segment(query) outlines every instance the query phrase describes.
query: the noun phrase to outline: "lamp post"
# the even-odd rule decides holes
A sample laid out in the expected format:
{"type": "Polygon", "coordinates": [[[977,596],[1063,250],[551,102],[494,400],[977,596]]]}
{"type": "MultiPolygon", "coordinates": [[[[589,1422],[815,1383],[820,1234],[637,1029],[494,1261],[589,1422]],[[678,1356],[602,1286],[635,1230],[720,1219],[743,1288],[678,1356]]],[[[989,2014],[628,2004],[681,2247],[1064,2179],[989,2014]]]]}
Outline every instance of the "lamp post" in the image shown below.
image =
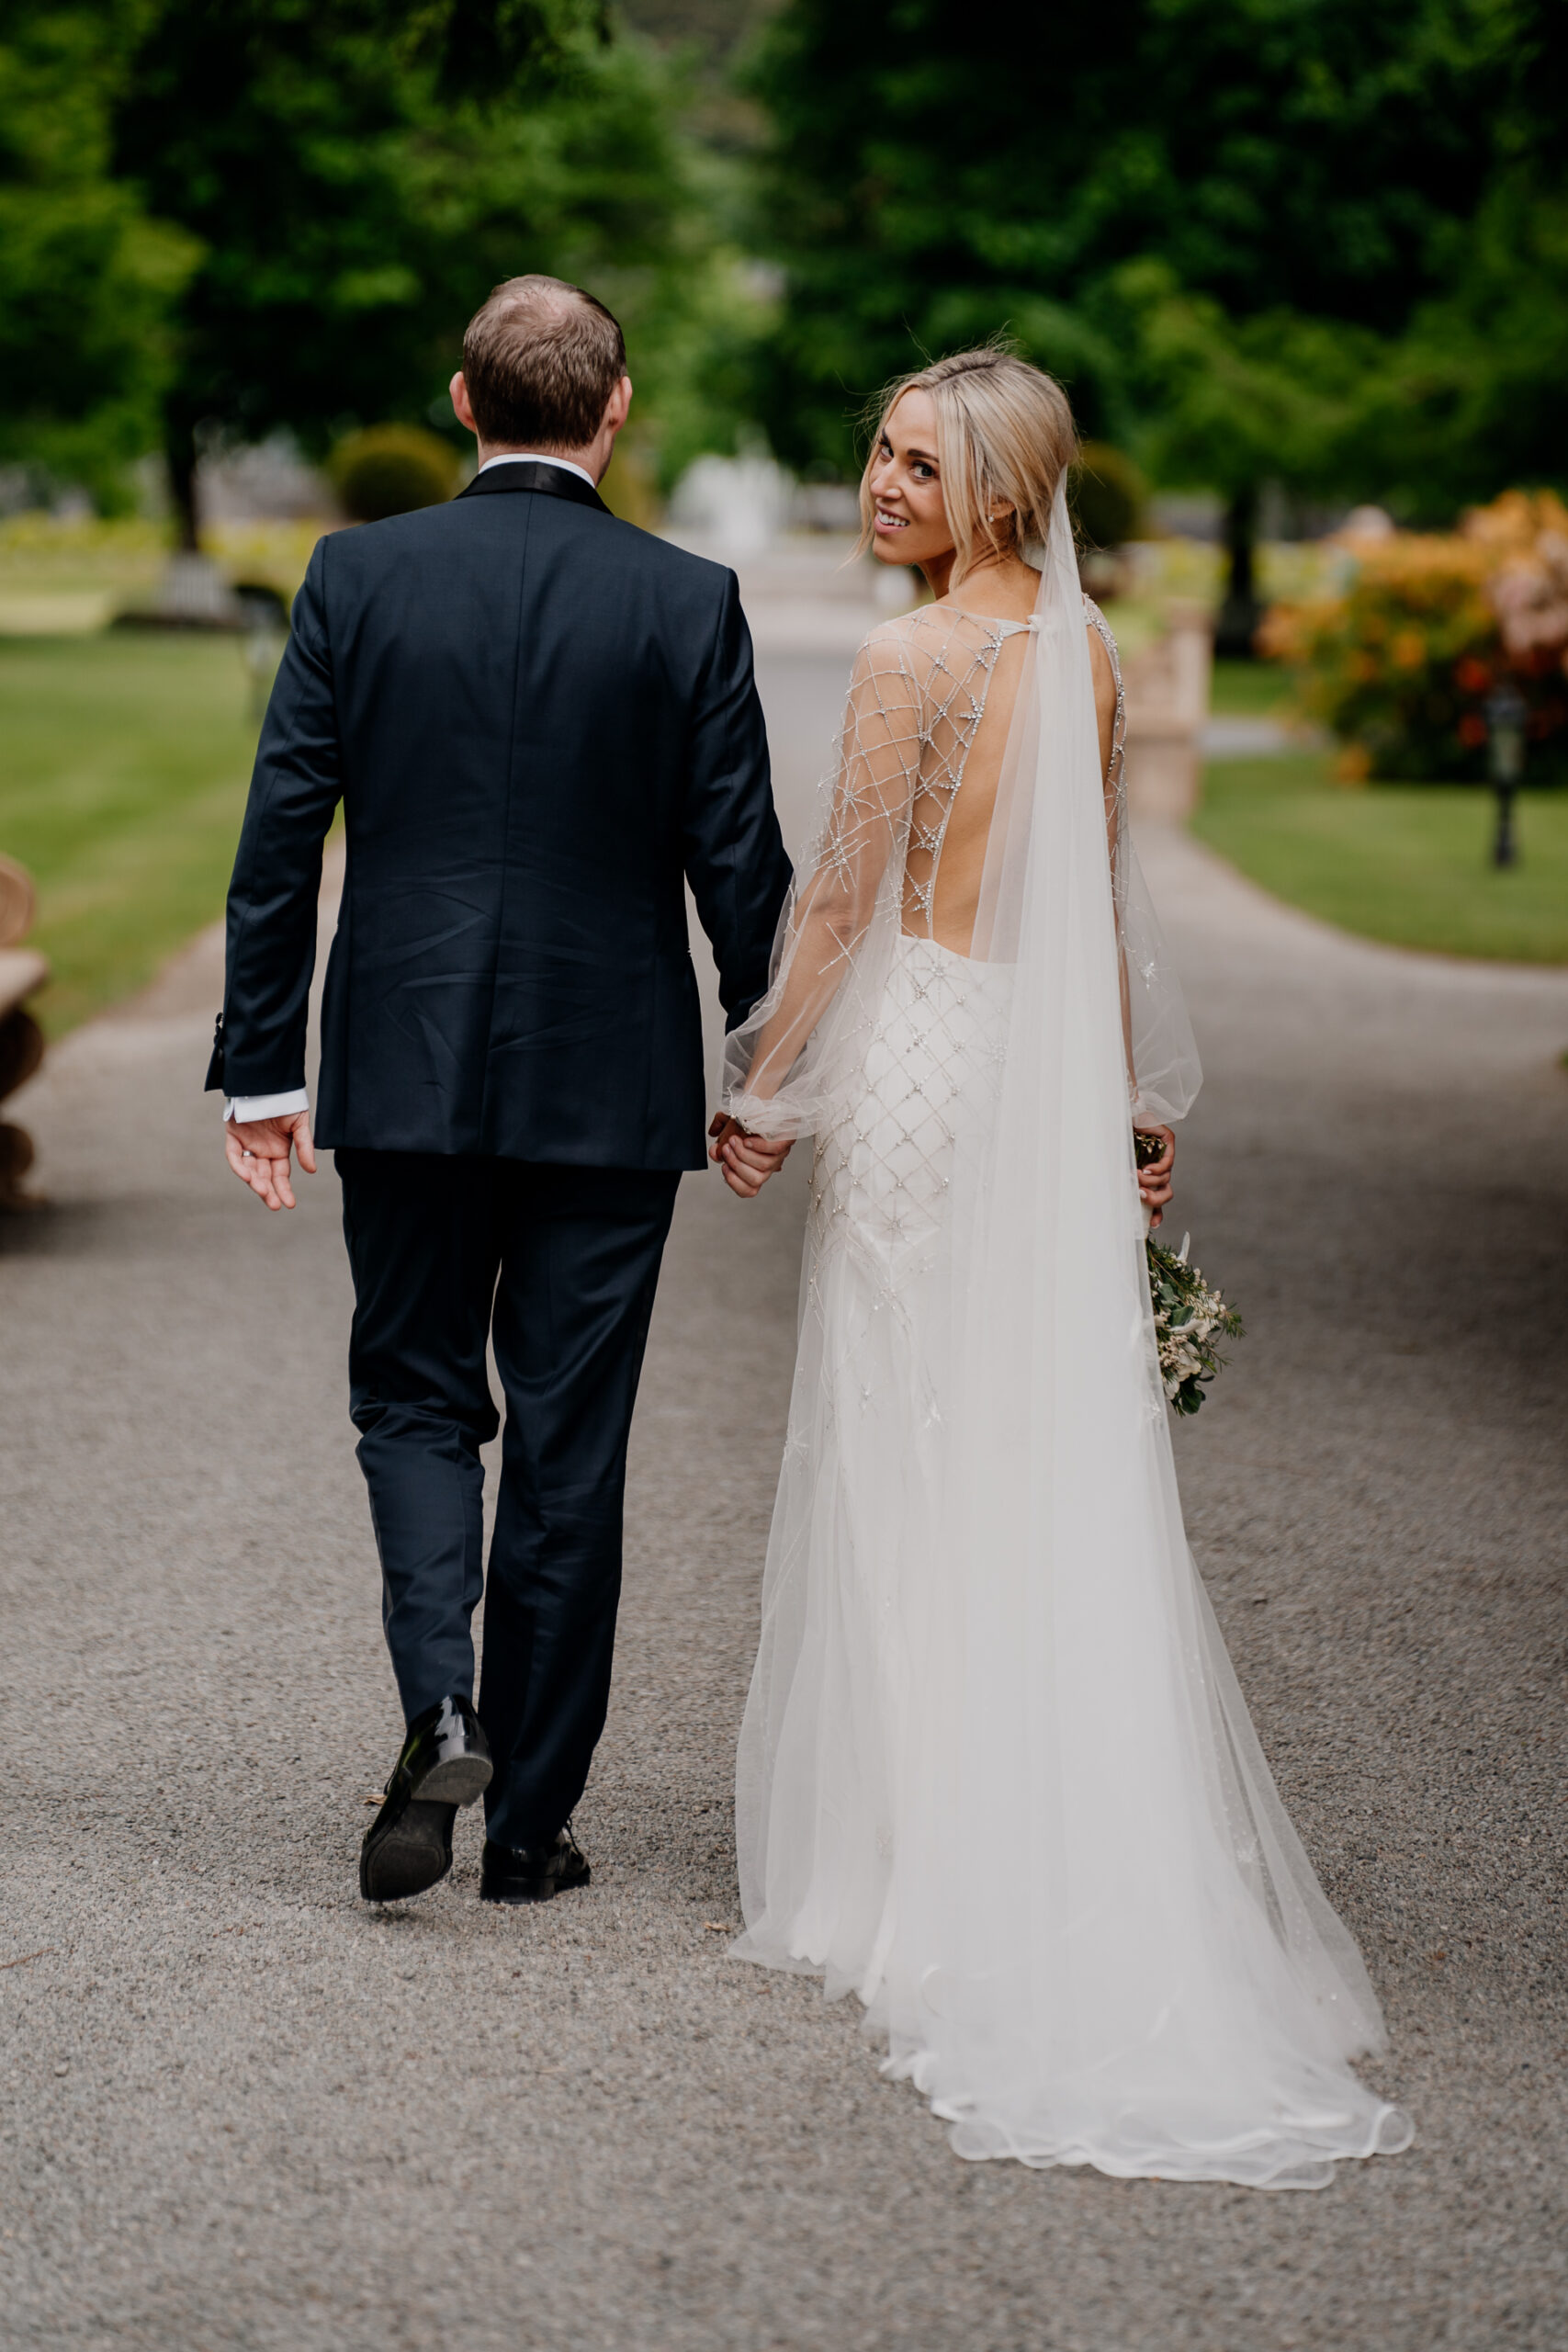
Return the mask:
{"type": "Polygon", "coordinates": [[[1497,797],[1497,821],[1491,862],[1499,868],[1514,865],[1517,855],[1514,830],[1514,801],[1524,766],[1527,707],[1523,695],[1512,682],[1505,679],[1486,696],[1490,778],[1497,797]]]}

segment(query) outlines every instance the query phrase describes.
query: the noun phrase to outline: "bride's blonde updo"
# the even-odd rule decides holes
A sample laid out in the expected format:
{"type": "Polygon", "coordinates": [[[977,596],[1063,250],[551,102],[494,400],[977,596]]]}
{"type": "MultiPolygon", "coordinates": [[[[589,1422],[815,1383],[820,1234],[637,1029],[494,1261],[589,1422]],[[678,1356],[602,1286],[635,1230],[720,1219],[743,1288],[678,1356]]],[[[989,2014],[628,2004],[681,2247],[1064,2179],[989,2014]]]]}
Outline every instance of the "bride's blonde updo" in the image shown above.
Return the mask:
{"type": "Polygon", "coordinates": [[[1077,456],[1077,441],[1070,407],[1063,389],[1046,373],[1002,349],[984,347],[953,355],[894,382],[878,403],[870,453],[860,488],[863,550],[872,543],[875,512],[869,480],[881,434],[897,402],[909,390],[925,391],[934,404],[943,499],[957,556],[952,581],[955,584],[984,557],[1043,546],[1058,481],[1077,456]],[[988,510],[999,503],[1013,510],[993,523],[988,510]]]}

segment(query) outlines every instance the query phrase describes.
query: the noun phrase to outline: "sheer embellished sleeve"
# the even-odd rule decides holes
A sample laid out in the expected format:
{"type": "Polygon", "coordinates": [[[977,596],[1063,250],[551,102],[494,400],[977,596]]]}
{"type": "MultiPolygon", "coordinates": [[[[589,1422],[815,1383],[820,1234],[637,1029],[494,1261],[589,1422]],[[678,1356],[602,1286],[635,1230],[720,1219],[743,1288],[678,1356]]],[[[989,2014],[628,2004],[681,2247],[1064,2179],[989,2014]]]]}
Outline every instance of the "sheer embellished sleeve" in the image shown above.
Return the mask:
{"type": "Polygon", "coordinates": [[[1085,620],[1101,640],[1111,662],[1116,693],[1111,756],[1103,774],[1104,808],[1118,950],[1124,1041],[1133,1117],[1140,1124],[1159,1124],[1182,1118],[1196,1094],[1201,1076],[1196,1047],[1179,985],[1134,854],[1129,825],[1125,771],[1126,695],[1115,639],[1099,606],[1086,595],[1083,599],[1085,620]]]}
{"type": "Polygon", "coordinates": [[[822,824],[797,871],[781,923],[769,991],[750,1018],[727,1041],[724,1107],[753,1131],[780,1138],[812,1132],[822,1117],[824,1094],[856,1023],[860,994],[855,985],[880,901],[897,902],[922,745],[922,701],[908,648],[896,623],[873,632],[857,657],[822,824]]]}
{"type": "Polygon", "coordinates": [[[1114,686],[1114,707],[1110,754],[1102,773],[1102,792],[1117,941],[1122,1032],[1130,1097],[1136,1110],[1137,1087],[1133,1044],[1130,978],[1127,965],[1123,918],[1126,892],[1126,791],[1124,773],[1125,694],[1115,638],[1098,605],[1085,594],[1083,600],[1084,616],[1090,629],[1099,639],[1108,658],[1114,686]]]}
{"type": "Polygon", "coordinates": [[[1086,594],[1082,600],[1086,620],[1100,639],[1109,659],[1115,687],[1115,705],[1111,755],[1104,773],[1105,814],[1114,895],[1119,924],[1125,902],[1127,854],[1125,760],[1126,698],[1116,640],[1104,615],[1096,603],[1086,594]]]}

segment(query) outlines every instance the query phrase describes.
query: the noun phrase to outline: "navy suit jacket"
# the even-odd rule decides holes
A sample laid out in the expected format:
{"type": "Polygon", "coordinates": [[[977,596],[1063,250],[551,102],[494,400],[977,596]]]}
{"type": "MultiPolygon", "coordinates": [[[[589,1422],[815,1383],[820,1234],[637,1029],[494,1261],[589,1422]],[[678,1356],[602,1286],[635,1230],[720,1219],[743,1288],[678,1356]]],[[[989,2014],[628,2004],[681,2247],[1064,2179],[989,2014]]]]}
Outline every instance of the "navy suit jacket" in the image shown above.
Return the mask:
{"type": "Polygon", "coordinates": [[[557,468],[521,460],[483,472],[453,503],[322,538],[311,558],[264,727],[228,902],[226,991],[208,1087],[254,1096],[302,1086],[322,842],[342,799],[348,865],[326,980],[316,1136],[324,1145],[648,1169],[702,1166],[705,1106],[698,993],[688,948],[683,878],[690,880],[732,1027],[762,992],[788,870],[771,793],[766,741],[735,575],[614,518],[586,483],[557,468]]]}

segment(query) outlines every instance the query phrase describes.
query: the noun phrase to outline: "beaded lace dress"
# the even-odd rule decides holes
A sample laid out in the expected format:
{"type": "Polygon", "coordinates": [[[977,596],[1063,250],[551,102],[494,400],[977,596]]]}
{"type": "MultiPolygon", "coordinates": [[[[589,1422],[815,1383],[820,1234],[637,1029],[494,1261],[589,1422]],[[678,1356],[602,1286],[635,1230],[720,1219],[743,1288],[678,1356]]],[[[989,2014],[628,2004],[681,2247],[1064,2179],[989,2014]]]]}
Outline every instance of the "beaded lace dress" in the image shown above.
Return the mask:
{"type": "Polygon", "coordinates": [[[822,829],[796,874],[768,996],[728,1045],[727,1104],[755,1131],[813,1138],[799,1346],[736,1784],[745,1958],[823,1976],[829,1996],[856,1993],[896,2074],[926,2095],[961,2155],[1288,2188],[1323,2186],[1336,2161],[1406,2145],[1408,2120],[1359,2081],[1347,2061],[1382,2043],[1376,1996],[1281,1808],[1185,1541],[1150,1316],[1129,1115],[1179,1116],[1198,1085],[1195,1055],[1139,885],[1125,821],[1121,682],[1110,771],[1101,774],[1087,632],[1116,650],[1102,616],[1081,595],[1060,496],[1032,622],[999,622],[940,603],[874,630],[856,662],[822,829]],[[979,746],[995,787],[976,924],[964,954],[941,942],[943,857],[979,746]]]}

